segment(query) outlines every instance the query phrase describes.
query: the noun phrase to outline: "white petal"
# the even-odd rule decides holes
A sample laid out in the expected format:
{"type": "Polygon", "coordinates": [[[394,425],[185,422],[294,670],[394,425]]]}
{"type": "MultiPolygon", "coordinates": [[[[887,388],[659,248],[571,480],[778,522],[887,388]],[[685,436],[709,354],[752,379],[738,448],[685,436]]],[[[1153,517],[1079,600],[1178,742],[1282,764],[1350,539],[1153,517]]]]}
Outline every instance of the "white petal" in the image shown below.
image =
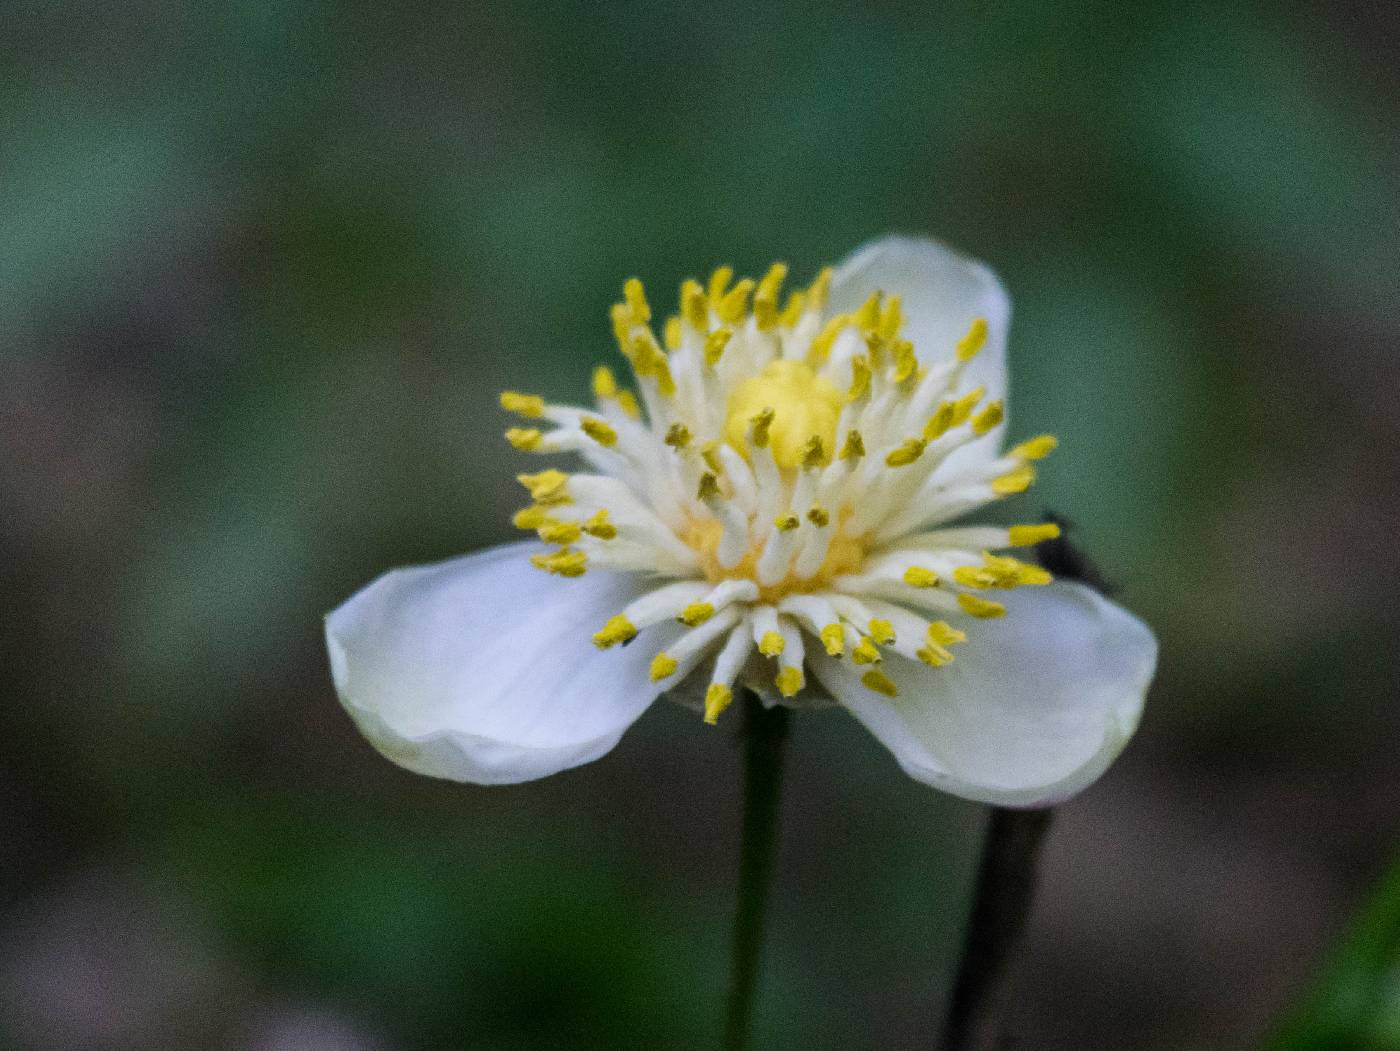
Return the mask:
{"type": "MultiPolygon", "coordinates": [[[[985,386],[988,400],[1005,399],[1008,385],[1006,352],[1011,310],[1010,301],[997,276],[987,266],[933,239],[889,235],[859,248],[836,269],[831,288],[831,309],[836,312],[855,311],[874,291],[900,295],[907,321],[902,335],[911,340],[920,359],[926,363],[947,361],[976,318],[985,318],[989,331],[982,351],[967,365],[962,390],[985,386]]],[[[1005,424],[992,434],[953,453],[942,469],[964,468],[993,459],[999,453],[1005,424]]]]}
{"type": "Polygon", "coordinates": [[[892,753],[913,778],[968,799],[1014,807],[1048,806],[1069,797],[1098,779],[1135,731],[1156,661],[1156,639],[1140,620],[1081,584],[1058,583],[1007,592],[1005,618],[970,623],[967,642],[954,647],[955,662],[938,669],[890,655],[880,667],[899,686],[899,697],[885,698],[859,684],[860,669],[820,654],[810,658],[817,677],[892,753]]]}
{"type": "Polygon", "coordinates": [[[553,577],[530,566],[527,558],[541,546],[523,542],[436,564],[390,571],[327,616],[326,635],[335,684],[341,700],[369,741],[389,759],[415,772],[479,784],[512,783],[537,778],[596,759],[611,749],[661,691],[648,675],[649,659],[676,634],[668,625],[653,629],[632,645],[599,651],[590,636],[645,588],[635,576],[591,570],[575,580],[553,577]]]}

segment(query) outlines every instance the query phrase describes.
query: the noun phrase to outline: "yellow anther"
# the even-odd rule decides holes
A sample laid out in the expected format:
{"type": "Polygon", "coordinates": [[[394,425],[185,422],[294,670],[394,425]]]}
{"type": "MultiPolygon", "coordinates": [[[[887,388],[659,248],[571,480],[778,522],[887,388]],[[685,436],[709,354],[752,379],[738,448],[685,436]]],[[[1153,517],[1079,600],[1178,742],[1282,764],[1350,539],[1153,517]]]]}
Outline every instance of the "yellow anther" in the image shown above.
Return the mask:
{"type": "Polygon", "coordinates": [[[985,318],[978,317],[972,323],[968,331],[956,346],[956,356],[960,362],[967,362],[973,359],[981,350],[985,344],[988,332],[988,326],[985,318]]]}
{"type": "Polygon", "coordinates": [[[875,334],[877,330],[880,314],[882,295],[877,291],[872,293],[869,297],[856,312],[853,318],[853,322],[864,334],[875,334]]]}
{"type": "Polygon", "coordinates": [[[780,693],[787,698],[795,696],[802,688],[805,683],[805,679],[802,670],[798,667],[789,665],[781,668],[774,681],[780,693]]]}
{"type": "Polygon", "coordinates": [[[808,293],[808,300],[813,309],[820,310],[826,306],[830,285],[833,275],[833,269],[825,266],[819,273],[809,288],[808,293]]]}
{"type": "Polygon", "coordinates": [[[678,350],[681,346],[683,337],[681,318],[676,314],[668,317],[663,327],[663,337],[666,348],[670,351],[678,350]]]}
{"type": "Polygon", "coordinates": [[[904,340],[897,340],[892,345],[892,352],[895,363],[893,378],[895,382],[908,388],[910,380],[917,378],[919,363],[911,342],[904,340]]]}
{"type": "Polygon", "coordinates": [[[927,641],[932,644],[945,647],[963,643],[967,641],[966,633],[949,625],[946,621],[939,620],[929,623],[926,635],[927,641]]]}
{"type": "Polygon", "coordinates": [[[880,651],[870,637],[862,636],[852,651],[852,661],[858,665],[867,665],[881,663],[882,657],[880,651]]]}
{"type": "Polygon", "coordinates": [[[609,314],[612,324],[614,335],[624,355],[628,355],[633,320],[631,312],[626,303],[614,303],[610,309],[609,314]]]}
{"type": "Polygon", "coordinates": [[[779,323],[783,326],[790,329],[795,327],[800,319],[806,304],[806,296],[801,292],[795,291],[789,294],[787,301],[779,317],[779,323]]]}
{"type": "Polygon", "coordinates": [[[516,528],[528,530],[538,529],[541,525],[550,520],[549,509],[539,505],[533,505],[516,512],[512,519],[512,523],[516,528]]]}
{"type": "Polygon", "coordinates": [[[826,527],[830,521],[830,515],[828,511],[820,505],[814,504],[809,509],[806,514],[807,519],[814,525],[820,528],[826,527]]]}
{"type": "Polygon", "coordinates": [[[627,642],[637,635],[637,628],[623,615],[619,614],[609,619],[602,629],[592,636],[594,644],[601,649],[606,649],[614,645],[627,642]]]}
{"type": "Polygon", "coordinates": [[[697,489],[697,499],[703,502],[721,497],[721,492],[716,474],[709,472],[705,472],[700,477],[697,489]]]}
{"type": "Polygon", "coordinates": [[[972,418],[971,425],[973,432],[980,436],[988,433],[1002,422],[1004,418],[1004,406],[1002,401],[998,400],[989,403],[978,414],[972,418]]]}
{"type": "Polygon", "coordinates": [[[767,630],[759,640],[758,649],[763,656],[774,657],[781,655],[785,648],[785,640],[779,632],[767,630]]]}
{"type": "Polygon", "coordinates": [[[867,332],[864,337],[870,363],[873,371],[879,371],[885,364],[887,342],[875,332],[867,332]]]}
{"type": "Polygon", "coordinates": [[[683,624],[690,627],[695,627],[706,622],[714,616],[716,611],[714,606],[709,603],[699,602],[687,605],[682,611],[677,619],[683,624]]]}
{"type": "Polygon", "coordinates": [[[605,509],[601,509],[588,519],[582,526],[583,531],[597,538],[607,540],[616,538],[618,531],[616,527],[609,519],[609,512],[605,509]]]}
{"type": "Polygon", "coordinates": [[[733,703],[733,691],[728,685],[721,683],[711,683],[707,689],[704,702],[704,722],[710,725],[715,725],[720,715],[733,703]]]}
{"type": "Polygon", "coordinates": [[[708,282],[707,295],[712,306],[718,306],[726,292],[734,273],[733,268],[729,266],[719,266],[712,274],[708,282]]]}
{"type": "Polygon", "coordinates": [[[592,390],[595,398],[602,400],[614,398],[618,395],[618,386],[612,370],[605,366],[599,366],[592,372],[592,390]]]}
{"type": "Polygon", "coordinates": [[[789,512],[778,515],[774,520],[774,525],[777,530],[784,532],[788,532],[797,529],[800,524],[800,519],[796,514],[789,512]]]}
{"type": "Polygon", "coordinates": [[[741,320],[747,311],[749,296],[755,286],[754,281],[746,278],[739,281],[727,292],[723,295],[716,308],[716,312],[722,322],[728,324],[734,324],[741,320]]]}
{"type": "Polygon", "coordinates": [[[943,400],[927,422],[922,435],[929,441],[936,440],[948,431],[953,424],[955,406],[952,401],[943,400]]]}
{"type": "Polygon", "coordinates": [[[819,367],[827,361],[834,343],[841,331],[851,323],[851,316],[847,314],[837,314],[829,319],[811,343],[808,353],[809,363],[814,367],[819,367]]]}
{"type": "Polygon", "coordinates": [[[750,442],[756,448],[764,448],[769,444],[771,427],[776,416],[776,410],[771,407],[766,407],[749,418],[750,432],[750,442]]]}
{"type": "Polygon", "coordinates": [[[556,469],[549,469],[538,473],[517,475],[517,480],[529,491],[532,498],[537,504],[546,505],[568,504],[571,499],[567,489],[568,475],[556,469]]]}
{"type": "Polygon", "coordinates": [[[703,351],[705,361],[707,365],[713,367],[717,365],[720,360],[727,345],[732,337],[732,330],[725,328],[719,328],[707,335],[703,351]]]}
{"type": "Polygon", "coordinates": [[[523,394],[515,391],[503,391],[500,396],[500,405],[504,410],[529,418],[538,418],[543,415],[545,408],[545,401],[541,396],[523,394]]]}
{"type": "Polygon", "coordinates": [[[1009,556],[998,556],[984,551],[985,571],[995,578],[996,586],[1010,588],[1025,585],[1043,586],[1052,582],[1053,576],[1041,566],[1025,562],[1009,556]]]}
{"type": "Polygon", "coordinates": [[[541,539],[548,543],[560,545],[567,545],[575,542],[581,537],[583,530],[579,523],[554,520],[539,525],[537,532],[541,539]]]}
{"type": "Polygon", "coordinates": [[[1025,492],[1031,485],[1035,479],[1035,469],[1028,464],[1023,464],[996,478],[991,483],[992,490],[999,495],[1010,495],[1025,492]]]}
{"type": "Polygon", "coordinates": [[[638,420],[641,416],[641,409],[636,397],[632,391],[623,389],[617,392],[616,399],[621,409],[631,418],[638,420]]]}
{"type": "Polygon", "coordinates": [[[868,393],[871,379],[871,369],[869,361],[863,357],[857,357],[852,360],[852,382],[847,393],[847,401],[852,402],[858,401],[868,393]]]}
{"type": "Polygon", "coordinates": [[[718,455],[718,450],[721,443],[714,441],[709,441],[701,448],[701,456],[707,466],[716,476],[723,474],[723,466],[718,455]]]}
{"type": "Polygon", "coordinates": [[[1061,534],[1061,527],[1055,523],[1046,523],[1035,525],[1017,525],[1009,528],[1009,545],[1018,547],[1034,545],[1047,540],[1051,540],[1059,538],[1061,534]]]}
{"type": "Polygon", "coordinates": [[[531,556],[531,564],[552,574],[567,577],[577,577],[583,575],[586,570],[587,558],[585,552],[566,550],[547,555],[542,554],[531,556]]]}
{"type": "Polygon", "coordinates": [[[1047,456],[1058,447],[1058,440],[1052,435],[1044,434],[1017,445],[1009,452],[1010,456],[1026,460],[1040,460],[1047,456]]]}
{"type": "Polygon", "coordinates": [[[883,672],[877,669],[873,669],[866,672],[861,678],[861,683],[867,688],[875,692],[891,698],[898,697],[898,689],[894,682],[883,672]]]}
{"type": "Polygon", "coordinates": [[[877,326],[878,335],[885,340],[890,341],[895,339],[904,321],[904,317],[902,313],[900,296],[892,295],[885,301],[883,309],[880,313],[877,326]]]}
{"type": "Polygon", "coordinates": [[[999,586],[1000,581],[997,575],[982,567],[962,566],[955,569],[952,574],[954,581],[963,586],[978,589],[984,589],[999,586]]]}
{"type": "Polygon", "coordinates": [[[888,467],[900,467],[912,464],[922,456],[927,444],[923,439],[908,439],[886,456],[885,461],[888,467]]]}
{"type": "Polygon", "coordinates": [[[1002,604],[973,595],[965,593],[959,593],[957,597],[959,605],[965,613],[980,619],[993,619],[1003,617],[1006,611],[1002,604]]]}
{"type": "Polygon", "coordinates": [[[680,293],[680,302],[682,314],[685,320],[692,328],[701,332],[709,331],[709,307],[704,289],[697,280],[687,279],[682,283],[680,293]]]}
{"type": "Polygon", "coordinates": [[[659,681],[673,674],[678,669],[678,662],[666,652],[662,651],[656,654],[650,665],[650,677],[652,681],[659,681]]]}
{"type": "Polygon", "coordinates": [[[627,280],[623,287],[624,296],[634,322],[640,324],[645,324],[651,320],[651,309],[645,295],[644,287],[641,281],[635,277],[627,280]]]}
{"type": "Polygon", "coordinates": [[[505,438],[514,448],[524,451],[533,451],[539,448],[544,436],[538,428],[509,428],[505,433],[505,438]]]}
{"type": "Polygon", "coordinates": [[[820,639],[828,655],[838,657],[844,653],[845,647],[845,634],[842,625],[838,623],[832,623],[822,628],[820,632],[820,639]]]}
{"type": "Polygon", "coordinates": [[[642,329],[634,336],[630,345],[629,358],[638,377],[655,377],[659,392],[668,397],[675,394],[675,384],[671,373],[667,356],[656,343],[654,337],[648,329],[642,329]]]}
{"type": "Polygon", "coordinates": [[[849,460],[861,458],[866,454],[862,436],[858,430],[852,429],[848,433],[840,454],[841,460],[849,460]]]}
{"type": "Polygon", "coordinates": [[[985,395],[985,387],[979,386],[964,395],[953,403],[952,416],[952,426],[959,426],[966,422],[978,404],[985,395]]]}
{"type": "Polygon", "coordinates": [[[691,432],[684,424],[676,422],[669,427],[664,438],[665,444],[677,449],[683,449],[688,446],[692,438],[691,432]]]}
{"type": "Polygon", "coordinates": [[[935,572],[920,566],[911,566],[905,570],[903,577],[904,583],[917,588],[932,588],[938,586],[939,578],[935,572]]]}
{"type": "Polygon", "coordinates": [[[777,307],[781,285],[788,272],[787,265],[780,263],[775,263],[755,288],[753,298],[753,311],[756,323],[761,331],[767,331],[778,325],[779,315],[777,307]]]}
{"type": "Polygon", "coordinates": [[[580,427],[586,435],[604,447],[611,447],[615,445],[618,439],[617,433],[613,427],[601,419],[590,417],[585,417],[581,419],[580,427]]]}
{"type": "Polygon", "coordinates": [[[800,463],[805,468],[811,469],[823,466],[827,460],[824,443],[820,435],[812,435],[802,446],[799,456],[800,463]]]}
{"type": "Polygon", "coordinates": [[[873,618],[867,626],[868,634],[877,643],[883,645],[890,645],[896,641],[896,635],[893,623],[885,619],[873,618]]]}
{"type": "Polygon", "coordinates": [[[932,667],[941,667],[953,661],[954,657],[951,651],[942,646],[930,643],[918,649],[916,655],[920,661],[932,667]]]}

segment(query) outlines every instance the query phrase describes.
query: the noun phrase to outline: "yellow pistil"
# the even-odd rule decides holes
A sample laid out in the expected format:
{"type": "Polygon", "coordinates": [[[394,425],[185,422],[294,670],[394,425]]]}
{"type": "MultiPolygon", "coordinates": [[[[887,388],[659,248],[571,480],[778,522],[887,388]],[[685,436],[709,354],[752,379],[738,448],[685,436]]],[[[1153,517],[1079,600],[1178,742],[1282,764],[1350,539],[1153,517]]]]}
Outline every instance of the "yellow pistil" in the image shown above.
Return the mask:
{"type": "Polygon", "coordinates": [[[716,724],[720,715],[733,703],[733,691],[728,685],[721,683],[711,683],[707,689],[704,704],[704,722],[711,725],[716,724]]]}
{"type": "Polygon", "coordinates": [[[729,399],[725,425],[725,437],[734,448],[744,454],[749,451],[750,425],[753,425],[752,444],[758,448],[771,443],[774,459],[781,468],[796,468],[812,451],[811,438],[819,439],[821,451],[834,447],[836,427],[841,413],[842,397],[838,390],[804,362],[782,359],[768,364],[759,375],[746,379],[735,388],[729,399]]]}
{"type": "Polygon", "coordinates": [[[623,615],[619,614],[611,618],[600,631],[594,634],[592,638],[595,645],[602,650],[618,644],[628,642],[637,635],[638,631],[634,625],[623,615]]]}

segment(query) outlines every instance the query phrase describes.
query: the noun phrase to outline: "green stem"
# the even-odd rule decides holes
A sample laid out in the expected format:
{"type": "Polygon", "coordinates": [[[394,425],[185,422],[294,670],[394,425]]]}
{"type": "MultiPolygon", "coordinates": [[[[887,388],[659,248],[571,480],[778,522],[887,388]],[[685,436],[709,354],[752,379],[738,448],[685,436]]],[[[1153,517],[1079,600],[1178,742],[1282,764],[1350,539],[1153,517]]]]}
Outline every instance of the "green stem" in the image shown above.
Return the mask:
{"type": "Polygon", "coordinates": [[[1033,898],[1041,845],[1053,817],[1050,809],[1024,811],[993,807],[988,821],[963,954],[944,1029],[941,1051],[995,1051],[1006,1046],[1002,1015],[1007,998],[1010,966],[1023,937],[1033,898]]]}
{"type": "Polygon", "coordinates": [[[765,708],[754,694],[746,692],[741,699],[743,707],[744,788],[743,821],[730,988],[724,1046],[729,1051],[742,1051],[749,1045],[750,1027],[756,991],[766,912],[776,844],[784,740],[787,734],[789,711],[783,707],[765,708]]]}

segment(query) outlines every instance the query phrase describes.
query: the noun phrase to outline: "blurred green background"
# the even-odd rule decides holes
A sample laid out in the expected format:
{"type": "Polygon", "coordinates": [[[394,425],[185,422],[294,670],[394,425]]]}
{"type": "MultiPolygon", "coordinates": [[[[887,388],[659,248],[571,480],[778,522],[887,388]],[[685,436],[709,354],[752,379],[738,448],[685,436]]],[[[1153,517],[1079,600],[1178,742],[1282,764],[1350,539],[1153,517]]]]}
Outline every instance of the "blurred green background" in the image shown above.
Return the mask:
{"type": "MultiPolygon", "coordinates": [[[[1400,11],[1367,3],[1135,4],[1065,0],[959,5],[232,2],[8,3],[0,46],[0,687],[0,1046],[29,1049],[707,1048],[718,1039],[736,846],[738,756],[729,733],[658,705],[604,761],[535,785],[488,790],[415,779],[372,754],[336,705],[322,651],[321,615],[386,567],[456,554],[506,537],[520,460],[500,439],[502,386],[573,398],[612,351],[605,310],[629,274],[660,291],[724,261],[752,271],[784,258],[801,278],[886,230],[934,233],[990,261],[1013,293],[1013,438],[1051,430],[1063,440],[1031,502],[1059,513],[1162,640],[1162,665],[1141,733],[1122,761],[1059,817],[1012,1014],[1024,1048],[1046,1050],[1253,1048],[1300,1002],[1396,847],[1400,389],[1400,11]]],[[[962,922],[982,811],[915,785],[851,719],[833,712],[796,720],[759,1033],[762,1048],[931,1048],[962,922]]],[[[1382,1015],[1308,1047],[1400,1048],[1396,910],[1375,906],[1359,924],[1382,1015]]]]}

